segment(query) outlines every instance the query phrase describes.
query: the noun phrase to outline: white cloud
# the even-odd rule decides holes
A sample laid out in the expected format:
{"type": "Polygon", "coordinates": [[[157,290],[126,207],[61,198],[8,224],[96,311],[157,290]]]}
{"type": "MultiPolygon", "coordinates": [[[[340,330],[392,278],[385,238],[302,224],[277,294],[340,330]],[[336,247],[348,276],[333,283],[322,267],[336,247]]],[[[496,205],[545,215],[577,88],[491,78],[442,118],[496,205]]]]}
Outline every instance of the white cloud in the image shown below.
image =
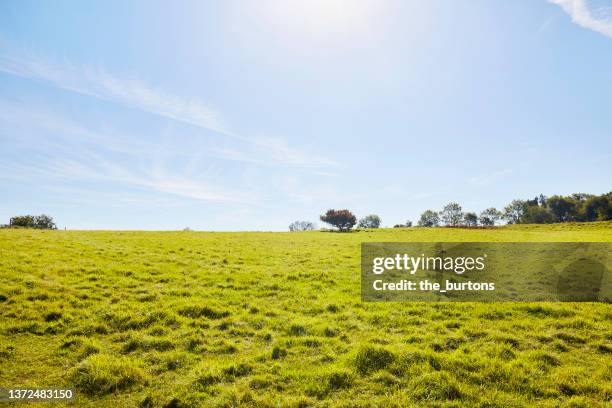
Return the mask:
{"type": "Polygon", "coordinates": [[[589,5],[586,0],[549,0],[550,2],[559,6],[569,15],[574,23],[586,28],[600,33],[611,38],[612,38],[612,7],[603,7],[595,8],[589,5]]]}

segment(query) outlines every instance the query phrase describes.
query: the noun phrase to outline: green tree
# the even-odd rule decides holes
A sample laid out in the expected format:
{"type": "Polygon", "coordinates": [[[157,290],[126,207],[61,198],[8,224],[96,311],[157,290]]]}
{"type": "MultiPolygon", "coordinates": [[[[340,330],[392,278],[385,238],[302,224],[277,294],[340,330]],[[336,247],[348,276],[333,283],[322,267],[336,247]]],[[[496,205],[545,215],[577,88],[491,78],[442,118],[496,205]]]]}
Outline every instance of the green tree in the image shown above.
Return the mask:
{"type": "Polygon", "coordinates": [[[510,224],[516,224],[520,223],[526,206],[526,202],[522,200],[513,200],[509,205],[504,208],[503,218],[510,224]]]}
{"type": "Polygon", "coordinates": [[[19,216],[11,217],[10,220],[9,224],[12,228],[13,227],[34,228],[35,225],[34,216],[29,215],[25,215],[23,216],[19,216]]]}
{"type": "Polygon", "coordinates": [[[438,213],[434,211],[430,210],[426,210],[426,211],[422,213],[419,220],[417,224],[420,227],[435,227],[439,226],[440,220],[438,213]]]}
{"type": "Polygon", "coordinates": [[[587,199],[584,204],[583,209],[585,221],[601,221],[612,220],[612,200],[606,195],[599,196],[593,196],[587,199]]]}
{"type": "Polygon", "coordinates": [[[462,208],[459,204],[455,202],[451,202],[444,206],[443,210],[440,213],[440,218],[445,225],[450,226],[458,226],[462,222],[463,216],[462,208]]]}
{"type": "Polygon", "coordinates": [[[537,206],[528,206],[525,211],[521,219],[521,223],[538,224],[546,224],[553,223],[555,220],[554,216],[548,208],[537,206]]]}
{"type": "Polygon", "coordinates": [[[501,219],[502,215],[497,209],[492,207],[482,211],[480,215],[479,220],[480,224],[486,226],[493,226],[501,219]]]}
{"type": "Polygon", "coordinates": [[[464,222],[466,226],[471,226],[471,227],[479,225],[478,224],[478,217],[476,213],[471,212],[467,212],[464,216],[464,222]]]}
{"type": "Polygon", "coordinates": [[[372,214],[371,214],[359,220],[358,227],[361,228],[379,228],[381,224],[381,219],[378,215],[372,214]]]}
{"type": "Polygon", "coordinates": [[[57,229],[52,217],[51,217],[47,215],[43,214],[38,216],[33,217],[34,219],[34,228],[43,229],[57,229]]]}
{"type": "Polygon", "coordinates": [[[557,195],[550,197],[547,201],[547,207],[551,212],[557,222],[563,222],[572,221],[576,220],[578,213],[578,202],[570,197],[565,197],[557,195]]]}
{"type": "Polygon", "coordinates": [[[52,217],[42,214],[43,215],[35,216],[31,215],[17,216],[10,218],[9,226],[12,227],[35,228],[38,229],[56,229],[56,226],[54,222],[52,217]]]}

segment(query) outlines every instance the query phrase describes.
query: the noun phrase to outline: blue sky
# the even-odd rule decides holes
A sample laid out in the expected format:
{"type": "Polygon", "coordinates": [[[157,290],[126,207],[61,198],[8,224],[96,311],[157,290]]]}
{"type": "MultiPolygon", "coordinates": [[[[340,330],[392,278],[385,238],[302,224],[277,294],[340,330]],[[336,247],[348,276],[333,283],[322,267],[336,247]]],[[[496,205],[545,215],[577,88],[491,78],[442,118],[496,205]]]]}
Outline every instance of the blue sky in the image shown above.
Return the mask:
{"type": "Polygon", "coordinates": [[[514,198],[578,192],[603,193],[612,189],[612,2],[575,0],[541,1],[361,1],[357,0],[178,2],[174,3],[148,1],[50,2],[5,0],[0,5],[0,223],[6,223],[11,215],[49,213],[62,228],[117,229],[284,230],[294,219],[315,220],[328,208],[349,208],[359,216],[378,213],[386,226],[417,219],[422,210],[440,208],[448,201],[459,201],[465,210],[479,211],[490,206],[502,207],[514,198]]]}

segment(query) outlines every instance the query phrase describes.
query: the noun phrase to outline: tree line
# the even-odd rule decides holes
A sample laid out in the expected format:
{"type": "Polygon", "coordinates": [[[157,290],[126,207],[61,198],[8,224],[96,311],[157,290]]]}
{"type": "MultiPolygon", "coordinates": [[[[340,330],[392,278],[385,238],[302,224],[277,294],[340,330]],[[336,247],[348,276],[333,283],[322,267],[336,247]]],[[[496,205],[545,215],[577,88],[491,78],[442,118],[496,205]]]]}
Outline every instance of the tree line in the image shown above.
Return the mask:
{"type": "MultiPolygon", "coordinates": [[[[460,204],[456,202],[447,203],[440,211],[427,210],[422,213],[417,223],[418,227],[492,227],[503,222],[510,224],[545,224],[567,222],[587,222],[612,220],[612,192],[599,195],[577,193],[566,196],[556,195],[548,197],[541,194],[533,199],[523,200],[514,200],[501,210],[491,207],[484,210],[478,214],[474,212],[465,212],[460,204]]],[[[379,228],[382,222],[380,217],[375,214],[368,215],[358,221],[356,216],[350,211],[346,209],[339,210],[331,209],[324,214],[320,216],[320,220],[342,232],[350,231],[356,224],[358,228],[379,228]]],[[[314,223],[306,221],[296,221],[289,225],[289,231],[301,231],[314,230],[316,227],[314,223]]],[[[412,227],[412,222],[408,221],[404,224],[395,224],[394,228],[412,227]]]]}
{"type": "Polygon", "coordinates": [[[580,193],[575,193],[567,196],[555,195],[548,197],[541,194],[533,199],[523,200],[514,200],[500,211],[492,207],[485,210],[478,215],[472,212],[463,212],[462,207],[456,202],[449,203],[439,212],[428,210],[421,214],[418,226],[429,227],[434,227],[442,225],[449,226],[465,226],[469,227],[482,226],[492,226],[504,221],[509,224],[547,224],[567,222],[588,222],[612,220],[612,192],[600,195],[596,195],[580,193]]]}

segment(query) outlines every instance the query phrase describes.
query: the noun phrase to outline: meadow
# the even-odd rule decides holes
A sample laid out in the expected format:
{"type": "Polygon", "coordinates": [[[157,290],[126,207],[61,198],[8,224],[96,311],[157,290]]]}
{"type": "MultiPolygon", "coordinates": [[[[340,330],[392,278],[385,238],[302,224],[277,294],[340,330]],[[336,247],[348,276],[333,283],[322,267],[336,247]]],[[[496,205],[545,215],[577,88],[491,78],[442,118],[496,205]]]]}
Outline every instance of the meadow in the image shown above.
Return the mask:
{"type": "Polygon", "coordinates": [[[176,407],[218,406],[289,407],[325,406],[556,407],[603,407],[612,405],[612,307],[602,303],[366,303],[360,299],[360,242],[502,241],[507,242],[612,242],[612,222],[600,223],[510,226],[486,229],[406,228],[335,233],[316,231],[293,233],[149,232],[0,230],[0,386],[76,388],[76,401],[55,406],[176,407]]]}

